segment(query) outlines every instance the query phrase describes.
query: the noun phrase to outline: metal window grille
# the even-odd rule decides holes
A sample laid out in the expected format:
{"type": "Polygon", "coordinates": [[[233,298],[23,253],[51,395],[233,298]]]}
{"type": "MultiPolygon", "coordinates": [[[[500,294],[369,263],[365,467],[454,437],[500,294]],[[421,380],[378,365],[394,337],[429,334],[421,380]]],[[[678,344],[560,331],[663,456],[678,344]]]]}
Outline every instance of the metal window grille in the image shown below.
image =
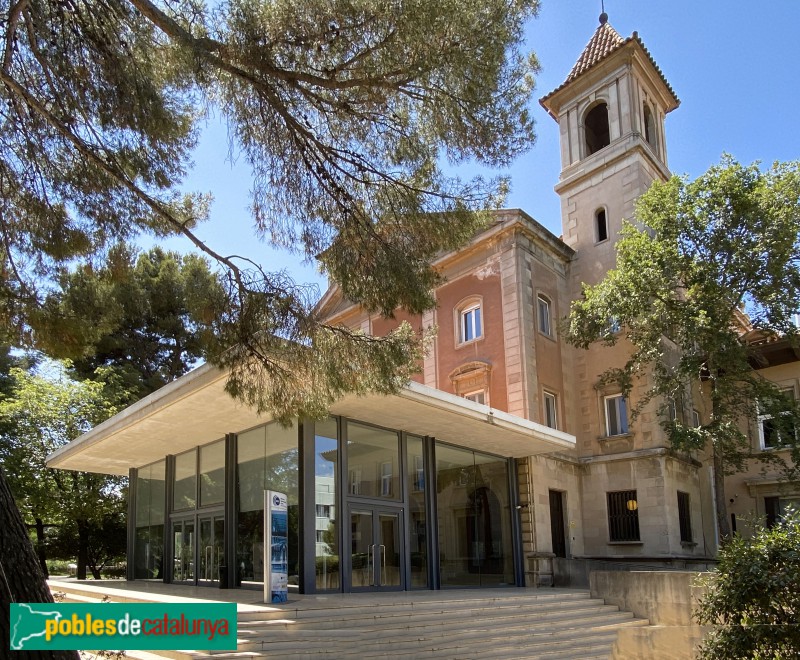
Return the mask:
{"type": "Polygon", "coordinates": [[[693,541],[691,524],[690,501],[690,497],[688,493],[677,491],[680,536],[681,542],[690,543],[693,541]]]}
{"type": "Polygon", "coordinates": [[[607,492],[609,536],[611,542],[640,541],[638,510],[638,502],[635,490],[607,492]]]}

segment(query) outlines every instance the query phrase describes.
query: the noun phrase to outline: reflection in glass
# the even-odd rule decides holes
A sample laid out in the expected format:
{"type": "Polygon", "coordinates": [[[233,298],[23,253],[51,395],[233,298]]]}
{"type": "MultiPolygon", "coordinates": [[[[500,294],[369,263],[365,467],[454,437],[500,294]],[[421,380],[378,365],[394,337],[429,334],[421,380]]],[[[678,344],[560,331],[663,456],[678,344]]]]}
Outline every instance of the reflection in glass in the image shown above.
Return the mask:
{"type": "Polygon", "coordinates": [[[217,582],[220,576],[219,571],[220,566],[224,565],[224,522],[221,516],[199,518],[199,525],[199,544],[198,554],[199,572],[198,579],[207,582],[217,582]]]}
{"type": "Polygon", "coordinates": [[[176,521],[172,524],[173,529],[173,581],[178,582],[182,581],[193,582],[195,578],[194,567],[194,521],[190,520],[176,521]]]}
{"type": "Polygon", "coordinates": [[[239,508],[237,531],[237,552],[236,556],[237,584],[264,583],[263,548],[264,531],[263,522],[264,490],[268,489],[286,493],[288,503],[288,571],[290,588],[299,583],[299,524],[298,429],[296,425],[284,428],[275,422],[237,435],[237,484],[239,508]]]}
{"type": "Polygon", "coordinates": [[[396,500],[401,499],[399,467],[399,445],[397,433],[354,423],[348,422],[347,448],[348,486],[350,495],[396,500]]]}
{"type": "Polygon", "coordinates": [[[338,589],[340,585],[338,529],[338,522],[336,508],[336,483],[335,479],[338,451],[337,426],[336,419],[328,419],[315,423],[315,445],[314,452],[315,474],[315,509],[316,513],[315,526],[316,541],[315,546],[315,564],[316,586],[318,590],[338,589]]]}
{"type": "Polygon", "coordinates": [[[428,584],[428,559],[426,525],[425,492],[423,439],[412,436],[407,436],[407,456],[409,491],[409,516],[410,562],[411,568],[410,583],[412,588],[426,588],[428,584]]]}
{"type": "Polygon", "coordinates": [[[196,489],[197,455],[196,450],[191,450],[175,457],[175,476],[173,496],[173,510],[181,510],[195,508],[196,500],[196,489]]]}
{"type": "Polygon", "coordinates": [[[135,509],[136,527],[134,557],[134,579],[163,579],[163,556],[165,509],[165,460],[138,469],[135,509]]]}
{"type": "Polygon", "coordinates": [[[350,515],[351,543],[351,583],[353,588],[373,586],[375,577],[374,552],[375,548],[373,536],[373,519],[371,511],[352,510],[350,515]]]}
{"type": "Polygon", "coordinates": [[[222,440],[199,448],[200,474],[200,506],[206,506],[216,504],[222,504],[224,500],[225,449],[225,442],[222,440]]]}
{"type": "Polygon", "coordinates": [[[505,459],[436,443],[437,503],[439,520],[440,570],[442,586],[500,586],[514,583],[513,558],[507,464],[505,459]]]}

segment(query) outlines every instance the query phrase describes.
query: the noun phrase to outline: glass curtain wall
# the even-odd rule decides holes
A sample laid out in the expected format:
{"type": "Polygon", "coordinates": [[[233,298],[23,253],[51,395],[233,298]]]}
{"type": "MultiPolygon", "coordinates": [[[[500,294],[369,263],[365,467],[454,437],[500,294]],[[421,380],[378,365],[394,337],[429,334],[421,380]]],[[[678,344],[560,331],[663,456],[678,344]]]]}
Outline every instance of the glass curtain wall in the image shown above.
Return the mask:
{"type": "Polygon", "coordinates": [[[315,582],[317,590],[338,590],[340,585],[338,517],[336,507],[336,475],[338,460],[338,442],[337,423],[335,419],[331,418],[315,423],[314,459],[315,471],[314,479],[315,499],[315,582]]]}
{"type": "Polygon", "coordinates": [[[196,507],[197,488],[197,450],[193,449],[184,453],[180,454],[175,457],[175,473],[173,495],[173,511],[179,511],[193,509],[196,507]]]}
{"type": "Polygon", "coordinates": [[[199,482],[200,507],[224,504],[225,488],[225,440],[216,442],[199,448],[200,455],[199,460],[199,482]]]}
{"type": "Polygon", "coordinates": [[[428,579],[427,520],[425,502],[426,487],[424,465],[424,447],[422,438],[407,435],[407,463],[409,524],[410,552],[410,584],[412,588],[427,588],[429,584],[428,579]]]}
{"type": "Polygon", "coordinates": [[[514,584],[513,548],[507,466],[506,459],[437,443],[436,450],[438,529],[440,552],[440,579],[442,587],[461,586],[497,586],[514,584]]]}
{"type": "Polygon", "coordinates": [[[238,507],[237,538],[237,584],[263,583],[264,577],[263,555],[264,523],[264,490],[275,490],[286,494],[288,503],[288,566],[290,586],[299,584],[299,487],[298,447],[299,441],[297,425],[285,429],[275,422],[240,434],[237,439],[237,475],[238,507]]]}
{"type": "Polygon", "coordinates": [[[163,560],[165,513],[165,469],[167,463],[163,460],[138,469],[136,488],[136,533],[134,553],[134,579],[163,580],[163,560]]]}

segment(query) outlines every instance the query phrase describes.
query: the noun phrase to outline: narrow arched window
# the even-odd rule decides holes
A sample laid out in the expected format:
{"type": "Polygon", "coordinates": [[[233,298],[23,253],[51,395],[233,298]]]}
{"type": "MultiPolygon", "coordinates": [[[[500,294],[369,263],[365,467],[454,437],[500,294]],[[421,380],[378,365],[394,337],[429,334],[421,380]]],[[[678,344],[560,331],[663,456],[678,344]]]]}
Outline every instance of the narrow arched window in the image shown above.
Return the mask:
{"type": "Polygon", "coordinates": [[[610,136],[608,114],[608,109],[606,103],[600,103],[592,108],[585,117],[584,124],[587,155],[591,155],[610,144],[610,136]]]}
{"type": "Polygon", "coordinates": [[[644,129],[645,139],[652,148],[657,151],[656,127],[653,114],[649,106],[645,103],[643,107],[644,121],[644,129]]]}
{"type": "Polygon", "coordinates": [[[609,236],[607,218],[605,209],[601,208],[595,212],[595,226],[596,242],[601,242],[607,240],[609,236]]]}

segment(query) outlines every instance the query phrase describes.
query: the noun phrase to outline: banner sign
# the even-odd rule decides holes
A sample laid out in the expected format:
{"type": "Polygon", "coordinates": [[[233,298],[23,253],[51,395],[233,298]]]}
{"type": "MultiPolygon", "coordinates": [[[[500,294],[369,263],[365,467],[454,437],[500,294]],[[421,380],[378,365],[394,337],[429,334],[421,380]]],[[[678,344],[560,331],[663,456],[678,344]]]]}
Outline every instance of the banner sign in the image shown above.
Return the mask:
{"type": "Polygon", "coordinates": [[[288,510],[286,494],[270,490],[265,490],[264,527],[265,532],[264,555],[265,576],[264,581],[264,603],[282,603],[288,601],[288,510]]]}
{"type": "Polygon", "coordinates": [[[237,647],[237,612],[235,603],[103,603],[83,604],[61,603],[10,603],[10,649],[14,651],[39,650],[179,650],[183,649],[236,651],[237,647]]]}

